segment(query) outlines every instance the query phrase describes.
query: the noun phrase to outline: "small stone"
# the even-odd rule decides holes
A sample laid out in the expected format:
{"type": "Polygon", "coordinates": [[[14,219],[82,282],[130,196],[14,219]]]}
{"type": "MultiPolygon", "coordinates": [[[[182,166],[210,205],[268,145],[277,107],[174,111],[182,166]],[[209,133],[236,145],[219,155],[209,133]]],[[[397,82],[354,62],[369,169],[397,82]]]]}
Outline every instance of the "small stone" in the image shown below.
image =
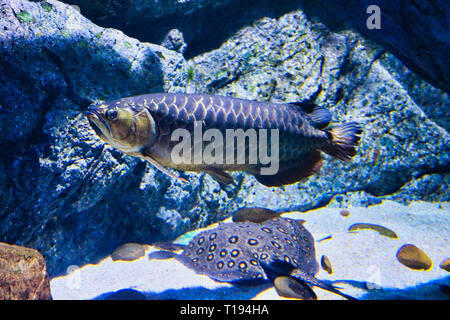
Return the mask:
{"type": "Polygon", "coordinates": [[[331,275],[333,273],[332,268],[332,266],[330,261],[327,256],[323,255],[321,259],[321,265],[323,269],[324,270],[331,275]]]}
{"type": "Polygon", "coordinates": [[[145,254],[145,249],[141,244],[133,243],[127,243],[118,247],[111,255],[112,260],[115,261],[119,260],[126,261],[132,261],[140,258],[144,256],[145,254]]]}
{"type": "Polygon", "coordinates": [[[398,250],[396,255],[399,262],[408,267],[415,270],[428,270],[432,265],[432,260],[421,250],[414,245],[410,244],[405,244],[398,250]]]}
{"type": "Polygon", "coordinates": [[[305,300],[316,300],[317,297],[312,289],[307,285],[299,282],[290,277],[280,276],[274,279],[274,284],[275,288],[279,296],[287,298],[293,298],[305,300]]]}
{"type": "Polygon", "coordinates": [[[345,210],[341,210],[340,213],[343,217],[347,217],[351,214],[350,213],[349,211],[344,209],[345,210]]]}
{"type": "Polygon", "coordinates": [[[447,258],[445,259],[440,263],[439,267],[444,270],[448,272],[450,272],[450,258],[447,258]]]}

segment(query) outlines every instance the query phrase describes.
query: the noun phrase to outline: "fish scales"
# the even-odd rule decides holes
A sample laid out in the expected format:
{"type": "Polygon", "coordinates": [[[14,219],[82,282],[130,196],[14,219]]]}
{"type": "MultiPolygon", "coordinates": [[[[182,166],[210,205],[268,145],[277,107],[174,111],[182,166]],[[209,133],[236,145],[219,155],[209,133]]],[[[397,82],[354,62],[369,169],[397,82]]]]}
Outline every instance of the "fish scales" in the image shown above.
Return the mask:
{"type": "Polygon", "coordinates": [[[174,93],[172,94],[167,93],[163,94],[152,94],[129,98],[126,99],[134,100],[134,104],[146,107],[160,120],[165,119],[167,123],[175,127],[184,125],[187,126],[192,125],[194,121],[203,121],[206,129],[210,128],[243,129],[279,129],[281,132],[294,135],[301,134],[308,136],[312,136],[319,131],[305,121],[307,114],[297,107],[286,105],[286,108],[276,108],[273,103],[259,102],[230,97],[214,95],[215,96],[192,95],[174,93]]]}
{"type": "Polygon", "coordinates": [[[313,275],[318,272],[318,264],[315,258],[314,238],[303,226],[301,222],[295,220],[283,218],[274,218],[262,224],[249,222],[221,224],[215,229],[205,231],[195,236],[190,242],[181,255],[176,258],[184,264],[200,273],[220,281],[236,281],[254,279],[268,279],[260,262],[269,264],[275,260],[285,261],[293,266],[313,275]]]}
{"type": "MultiPolygon", "coordinates": [[[[328,141],[326,133],[315,128],[307,122],[307,114],[298,107],[287,105],[283,108],[278,108],[273,103],[259,102],[223,96],[206,96],[200,95],[168,94],[152,94],[141,96],[133,101],[136,105],[146,107],[157,119],[158,126],[162,133],[158,142],[170,149],[176,145],[178,141],[171,141],[171,134],[175,129],[184,128],[193,131],[193,125],[195,121],[203,122],[204,130],[215,128],[223,132],[227,129],[278,129],[281,137],[279,145],[280,160],[287,161],[298,158],[301,154],[310,150],[313,143],[318,147],[328,141]],[[302,139],[309,143],[301,143],[302,139]]],[[[164,163],[164,157],[157,157],[164,163]]],[[[270,148],[270,138],[268,144],[270,148]]],[[[246,150],[250,146],[246,145],[246,150]]]]}

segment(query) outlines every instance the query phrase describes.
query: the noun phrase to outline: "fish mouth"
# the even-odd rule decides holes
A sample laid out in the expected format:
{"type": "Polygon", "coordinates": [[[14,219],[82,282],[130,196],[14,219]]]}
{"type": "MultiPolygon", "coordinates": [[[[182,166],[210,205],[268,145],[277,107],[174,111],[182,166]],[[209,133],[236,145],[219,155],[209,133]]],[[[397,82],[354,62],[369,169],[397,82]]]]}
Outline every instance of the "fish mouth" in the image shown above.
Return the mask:
{"type": "Polygon", "coordinates": [[[110,129],[109,125],[94,108],[89,108],[84,114],[87,118],[89,123],[98,136],[102,138],[106,138],[105,133],[110,133],[110,129]]]}

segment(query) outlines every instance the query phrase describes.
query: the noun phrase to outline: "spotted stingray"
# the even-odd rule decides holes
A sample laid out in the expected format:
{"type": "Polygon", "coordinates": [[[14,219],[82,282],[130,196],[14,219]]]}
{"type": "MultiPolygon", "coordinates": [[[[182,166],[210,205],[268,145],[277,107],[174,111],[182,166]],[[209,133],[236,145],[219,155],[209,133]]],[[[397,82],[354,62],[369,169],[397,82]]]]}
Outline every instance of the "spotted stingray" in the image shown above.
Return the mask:
{"type": "Polygon", "coordinates": [[[187,246],[157,244],[160,248],[168,250],[184,249],[181,254],[164,251],[166,257],[173,257],[198,273],[206,275],[216,280],[221,281],[245,284],[263,281],[272,281],[278,293],[283,296],[307,299],[316,299],[316,295],[308,285],[316,286],[352,300],[352,297],[340,292],[336,287],[314,277],[319,268],[315,255],[314,239],[310,232],[303,226],[304,221],[285,218],[280,217],[278,213],[267,209],[253,208],[240,210],[233,215],[233,223],[221,223],[217,228],[203,231],[195,236],[187,246]]]}

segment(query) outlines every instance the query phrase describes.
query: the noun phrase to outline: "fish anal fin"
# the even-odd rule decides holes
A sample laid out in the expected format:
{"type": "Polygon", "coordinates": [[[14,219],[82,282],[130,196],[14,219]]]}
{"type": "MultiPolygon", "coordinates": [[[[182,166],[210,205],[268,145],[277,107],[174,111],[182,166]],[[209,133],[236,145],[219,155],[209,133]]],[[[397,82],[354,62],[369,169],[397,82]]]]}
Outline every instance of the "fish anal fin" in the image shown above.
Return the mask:
{"type": "Polygon", "coordinates": [[[234,181],[233,177],[229,174],[219,169],[213,168],[210,168],[203,170],[217,181],[222,184],[227,185],[233,183],[234,181]]]}
{"type": "Polygon", "coordinates": [[[300,108],[305,112],[309,114],[313,112],[313,110],[318,106],[314,103],[310,102],[290,102],[287,104],[293,105],[300,108]]]}
{"type": "Polygon", "coordinates": [[[283,164],[280,164],[280,169],[277,174],[273,175],[255,175],[255,178],[262,184],[266,186],[271,187],[286,185],[291,184],[297,182],[318,172],[322,165],[322,161],[320,153],[318,150],[314,150],[304,155],[300,159],[291,161],[289,166],[283,168],[283,164]]]}
{"type": "Polygon", "coordinates": [[[243,222],[247,221],[257,223],[262,223],[273,218],[281,216],[279,213],[269,209],[263,208],[243,208],[233,213],[232,218],[233,222],[243,222]]]}
{"type": "Polygon", "coordinates": [[[149,162],[159,170],[167,175],[171,177],[179,180],[184,182],[188,182],[186,179],[179,177],[169,171],[156,160],[147,153],[144,151],[142,154],[145,160],[146,160],[149,162]]]}
{"type": "Polygon", "coordinates": [[[283,297],[290,298],[295,298],[305,300],[316,300],[317,296],[311,288],[304,282],[300,280],[287,276],[280,276],[274,279],[274,286],[278,294],[283,297]]]}

